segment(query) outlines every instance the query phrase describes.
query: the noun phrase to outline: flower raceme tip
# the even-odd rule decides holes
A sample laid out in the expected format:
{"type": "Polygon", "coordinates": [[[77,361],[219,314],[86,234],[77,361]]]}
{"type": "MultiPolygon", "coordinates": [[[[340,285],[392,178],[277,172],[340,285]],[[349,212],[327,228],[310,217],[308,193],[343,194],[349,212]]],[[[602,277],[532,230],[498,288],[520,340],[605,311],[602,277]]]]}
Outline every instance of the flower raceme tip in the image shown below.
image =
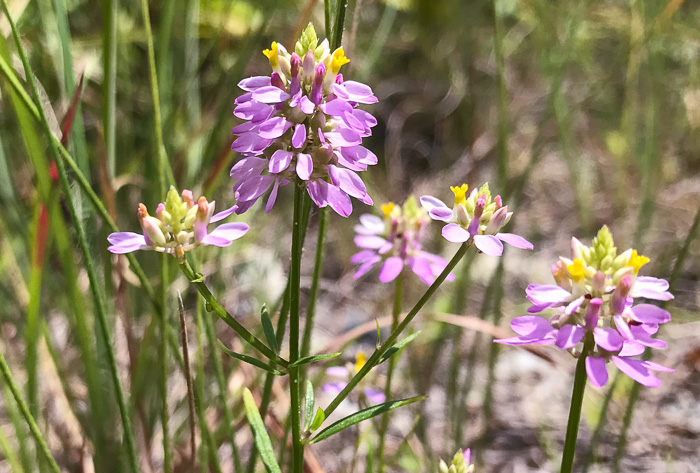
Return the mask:
{"type": "MultiPolygon", "coordinates": [[[[353,241],[362,250],[351,257],[350,262],[359,265],[353,278],[358,279],[380,263],[379,280],[384,283],[392,282],[407,266],[426,284],[430,286],[447,265],[447,261],[437,255],[422,250],[421,242],[426,224],[429,222],[426,211],[417,205],[416,197],[410,196],[402,206],[397,205],[392,202],[382,204],[381,208],[384,218],[369,214],[360,215],[360,224],[355,226],[356,235],[353,241]]],[[[454,280],[454,275],[450,274],[446,280],[454,280]]]]}
{"type": "Polygon", "coordinates": [[[536,315],[517,316],[511,323],[511,328],[519,336],[498,340],[494,342],[514,345],[531,344],[544,345],[551,344],[580,356],[580,345],[586,335],[592,336],[595,343],[592,352],[586,355],[586,370],[591,383],[599,387],[608,382],[607,362],[611,362],[632,379],[646,386],[660,386],[660,380],[651,371],[674,371],[654,362],[636,359],[647,348],[666,348],[666,343],[653,337],[660,325],[671,321],[670,312],[650,304],[635,304],[635,297],[664,301],[672,299],[666,280],[638,275],[640,268],[650,260],[632,248],[618,254],[609,229],[603,226],[589,248],[575,238],[571,240],[571,258],[562,257],[551,267],[556,284],[530,284],[525,293],[532,304],[528,311],[532,315],[550,309],[556,312],[550,319],[536,315]]]}
{"type": "Polygon", "coordinates": [[[359,104],[373,104],[378,100],[367,85],[352,81],[344,81],[339,69],[349,61],[341,47],[331,53],[327,39],[319,44],[313,25],[308,25],[291,54],[280,43],[274,42],[263,53],[269,60],[272,71],[270,76],[251,77],[240,82],[238,86],[246,92],[237,98],[234,115],[244,122],[233,129],[233,134],[238,136],[231,147],[244,157],[231,168],[231,177],[237,180],[233,188],[237,203],[233,210],[238,214],[245,212],[264,194],[269,190],[265,211],[269,213],[277,198],[279,188],[295,181],[303,181],[310,197],[319,208],[329,206],[340,215],[346,217],[352,212],[351,196],[371,206],[372,201],[362,180],[357,173],[376,163],[378,158],[361,144],[363,138],[371,135],[371,129],[378,123],[372,115],[358,108],[359,104]]]}
{"type": "Polygon", "coordinates": [[[436,197],[427,195],[420,198],[421,204],[432,219],[442,221],[447,223],[442,230],[443,237],[450,242],[459,243],[471,242],[479,251],[492,256],[500,256],[503,251],[503,242],[515,247],[523,249],[533,249],[533,245],[521,236],[510,233],[503,233],[499,230],[510,221],[512,214],[504,204],[499,194],[492,198],[488,183],[478,189],[474,189],[467,198],[468,186],[464,184],[450,188],[454,195],[454,204],[452,208],[436,197]]]}
{"type": "Polygon", "coordinates": [[[210,245],[222,247],[228,246],[235,240],[243,236],[250,229],[247,224],[238,222],[222,224],[209,233],[208,225],[224,219],[233,213],[233,208],[214,214],[215,202],[209,202],[203,195],[195,202],[191,191],[185,189],[180,195],[175,188],[171,187],[166,198],[166,202],[158,205],[155,217],[149,214],[146,206],[141,203],[138,207],[137,216],[142,228],[142,233],[126,232],[118,232],[110,234],[107,239],[111,245],[107,249],[114,254],[122,254],[140,250],[150,250],[172,254],[182,258],[185,252],[203,245],[210,245]]]}

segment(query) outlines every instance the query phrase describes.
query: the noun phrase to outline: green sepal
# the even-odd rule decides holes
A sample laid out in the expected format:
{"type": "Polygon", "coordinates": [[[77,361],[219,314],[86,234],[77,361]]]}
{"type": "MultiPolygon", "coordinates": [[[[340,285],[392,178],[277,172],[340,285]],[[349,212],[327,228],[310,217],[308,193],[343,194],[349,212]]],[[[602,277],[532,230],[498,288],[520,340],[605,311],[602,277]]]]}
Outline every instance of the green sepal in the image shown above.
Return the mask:
{"type": "Polygon", "coordinates": [[[306,385],[305,407],[304,414],[304,428],[303,426],[305,432],[309,431],[311,425],[314,418],[314,408],[315,404],[314,391],[311,381],[307,380],[306,385]]]}

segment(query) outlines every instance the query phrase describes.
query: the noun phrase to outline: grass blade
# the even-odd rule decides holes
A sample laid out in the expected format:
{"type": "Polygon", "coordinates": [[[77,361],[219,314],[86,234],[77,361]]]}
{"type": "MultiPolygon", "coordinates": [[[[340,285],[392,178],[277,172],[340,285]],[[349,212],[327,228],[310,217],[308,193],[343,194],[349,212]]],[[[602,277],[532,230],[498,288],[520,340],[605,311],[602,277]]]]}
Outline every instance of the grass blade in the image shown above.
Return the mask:
{"type": "Polygon", "coordinates": [[[256,447],[262,461],[268,473],[282,473],[274,453],[269,436],[254,400],[252,394],[249,389],[245,388],[243,392],[243,397],[246,415],[249,423],[253,432],[256,447]]]}

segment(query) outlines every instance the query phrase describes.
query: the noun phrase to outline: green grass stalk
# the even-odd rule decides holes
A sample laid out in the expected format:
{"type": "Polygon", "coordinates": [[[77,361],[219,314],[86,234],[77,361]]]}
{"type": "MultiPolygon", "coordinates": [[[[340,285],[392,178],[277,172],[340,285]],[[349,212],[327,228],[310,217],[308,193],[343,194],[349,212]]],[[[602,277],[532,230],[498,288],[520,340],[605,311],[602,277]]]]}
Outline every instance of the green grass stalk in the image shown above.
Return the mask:
{"type": "MultiPolygon", "coordinates": [[[[43,108],[39,107],[38,109],[44,131],[49,139],[50,146],[59,176],[59,182],[66,201],[67,206],[76,231],[81,252],[85,261],[86,270],[90,284],[90,288],[95,304],[95,309],[99,331],[109,359],[109,367],[120,412],[124,431],[124,438],[131,467],[134,472],[139,471],[138,461],[130,419],[120,382],[116,363],[103,302],[83,226],[75,208],[65,167],[55,143],[51,138],[52,134],[51,129],[43,108]]],[[[40,103],[40,96],[34,76],[14,22],[11,17],[5,0],[1,0],[3,10],[11,27],[16,46],[26,72],[29,84],[36,102],[40,103]]]]}
{"type": "Polygon", "coordinates": [[[315,254],[314,266],[311,283],[304,329],[301,348],[301,357],[308,356],[310,353],[312,333],[320,283],[325,252],[327,228],[328,228],[329,210],[329,206],[320,210],[318,232],[315,254]]]}

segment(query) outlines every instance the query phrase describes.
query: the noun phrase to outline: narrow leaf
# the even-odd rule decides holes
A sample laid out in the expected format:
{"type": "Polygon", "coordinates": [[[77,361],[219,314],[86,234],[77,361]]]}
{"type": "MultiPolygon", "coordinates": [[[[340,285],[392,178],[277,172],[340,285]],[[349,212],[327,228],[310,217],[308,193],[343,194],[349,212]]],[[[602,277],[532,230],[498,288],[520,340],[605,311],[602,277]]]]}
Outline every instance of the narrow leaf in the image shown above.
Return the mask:
{"type": "Polygon", "coordinates": [[[279,354],[279,346],[278,348],[275,332],[266,305],[263,305],[261,311],[261,320],[264,332],[265,337],[269,347],[272,349],[275,354],[279,354]]]}
{"type": "Polygon", "coordinates": [[[379,322],[377,319],[375,319],[376,325],[377,339],[376,344],[376,348],[379,349],[381,345],[380,327],[379,322]]]}
{"type": "Polygon", "coordinates": [[[252,357],[246,355],[240,354],[229,349],[219,340],[218,341],[220,346],[225,353],[235,358],[252,365],[264,370],[272,374],[276,375],[281,376],[283,373],[275,369],[274,367],[252,357]]]}
{"type": "Polygon", "coordinates": [[[309,356],[300,358],[295,362],[290,364],[289,367],[295,367],[319,361],[325,360],[339,356],[342,353],[338,352],[337,353],[317,355],[309,356]]]}
{"type": "Polygon", "coordinates": [[[325,419],[325,413],[322,408],[318,408],[314,417],[313,421],[311,425],[310,430],[312,432],[318,429],[321,425],[325,419]]]}
{"type": "Polygon", "coordinates": [[[411,334],[400,340],[394,345],[390,348],[381,356],[378,365],[384,362],[412,341],[419,335],[420,331],[418,331],[412,334],[411,334]]]}
{"type": "Polygon", "coordinates": [[[314,390],[311,381],[307,380],[306,385],[305,407],[304,414],[304,431],[308,431],[311,425],[313,418],[314,407],[315,403],[314,394],[314,390]]]}
{"type": "Polygon", "coordinates": [[[400,400],[390,401],[361,410],[336,422],[320,432],[307,443],[314,444],[344,430],[353,425],[381,414],[388,411],[426,399],[428,396],[417,396],[411,398],[400,400]]]}
{"type": "Polygon", "coordinates": [[[253,432],[255,445],[268,473],[282,473],[278,463],[268,434],[251,392],[248,388],[244,388],[243,395],[244,405],[247,418],[253,432]]]}

